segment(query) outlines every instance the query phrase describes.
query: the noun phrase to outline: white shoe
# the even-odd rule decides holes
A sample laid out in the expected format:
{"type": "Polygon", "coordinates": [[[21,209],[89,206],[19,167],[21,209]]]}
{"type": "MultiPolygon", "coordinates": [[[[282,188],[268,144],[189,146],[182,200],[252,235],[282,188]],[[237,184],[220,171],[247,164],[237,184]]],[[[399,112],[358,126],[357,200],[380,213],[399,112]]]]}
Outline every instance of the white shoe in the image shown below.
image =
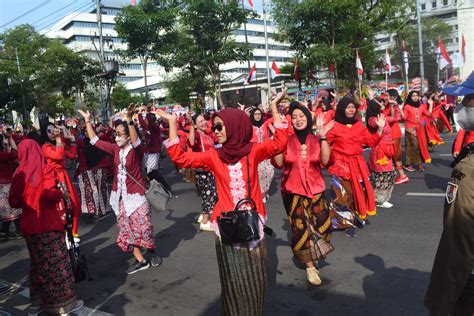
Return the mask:
{"type": "Polygon", "coordinates": [[[205,224],[201,223],[200,226],[200,230],[203,231],[213,231],[213,229],[212,229],[210,221],[209,221],[205,224]]]}
{"type": "Polygon", "coordinates": [[[377,207],[386,208],[392,208],[393,206],[393,204],[387,201],[382,204],[376,206],[379,206],[377,207]]]}
{"type": "Polygon", "coordinates": [[[311,267],[313,268],[308,268],[306,269],[308,282],[312,284],[317,286],[321,285],[322,282],[319,276],[319,271],[315,268],[317,267],[311,267]]]}
{"type": "Polygon", "coordinates": [[[84,301],[82,300],[77,300],[76,306],[71,310],[66,313],[62,313],[59,315],[64,316],[71,315],[69,314],[77,311],[81,309],[84,305],[84,301]]]}
{"type": "Polygon", "coordinates": [[[201,223],[203,218],[203,215],[202,214],[198,217],[197,222],[197,223],[201,223]]]}

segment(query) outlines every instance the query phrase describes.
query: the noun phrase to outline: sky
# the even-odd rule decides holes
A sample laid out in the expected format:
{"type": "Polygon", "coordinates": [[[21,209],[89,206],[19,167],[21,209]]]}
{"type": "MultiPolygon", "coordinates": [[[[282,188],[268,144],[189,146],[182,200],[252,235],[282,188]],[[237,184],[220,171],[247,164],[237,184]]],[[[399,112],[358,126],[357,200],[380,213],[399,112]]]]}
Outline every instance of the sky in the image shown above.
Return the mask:
{"type": "MultiPolygon", "coordinates": [[[[37,31],[47,29],[53,25],[63,17],[72,12],[88,11],[95,6],[95,0],[8,0],[0,0],[0,34],[9,28],[13,28],[18,25],[26,23],[32,24],[37,31]]],[[[261,13],[262,5],[262,0],[253,0],[256,10],[261,13]]],[[[132,0],[101,0],[106,3],[110,2],[129,3],[132,0]]],[[[245,5],[248,5],[248,0],[244,0],[245,5]]]]}

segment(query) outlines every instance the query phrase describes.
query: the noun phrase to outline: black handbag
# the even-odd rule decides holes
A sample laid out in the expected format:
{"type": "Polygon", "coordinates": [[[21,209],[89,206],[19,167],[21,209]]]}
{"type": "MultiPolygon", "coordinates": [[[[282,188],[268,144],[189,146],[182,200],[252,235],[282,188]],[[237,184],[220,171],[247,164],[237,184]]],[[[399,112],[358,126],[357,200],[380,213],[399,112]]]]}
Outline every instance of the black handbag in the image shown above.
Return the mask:
{"type": "MultiPolygon", "coordinates": [[[[260,239],[259,228],[259,222],[263,223],[258,214],[255,201],[251,198],[250,194],[251,190],[250,185],[250,171],[248,157],[247,155],[247,174],[248,178],[247,181],[248,197],[238,201],[233,211],[223,212],[217,219],[220,234],[222,243],[227,244],[243,243],[260,239]]],[[[271,229],[264,225],[264,231],[271,235],[271,229]]]]}

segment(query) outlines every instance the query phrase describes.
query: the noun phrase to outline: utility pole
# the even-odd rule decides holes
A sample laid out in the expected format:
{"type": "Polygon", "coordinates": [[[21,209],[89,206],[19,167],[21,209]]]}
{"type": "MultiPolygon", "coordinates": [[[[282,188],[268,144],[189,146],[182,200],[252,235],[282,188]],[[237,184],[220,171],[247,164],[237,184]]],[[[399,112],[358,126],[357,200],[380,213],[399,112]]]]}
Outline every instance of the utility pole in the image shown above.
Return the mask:
{"type": "MultiPolygon", "coordinates": [[[[28,114],[26,109],[26,105],[24,92],[23,85],[23,79],[24,78],[20,78],[21,82],[21,90],[22,98],[23,116],[24,122],[26,127],[28,127],[28,114]]],[[[16,61],[19,75],[21,76],[21,71],[18,53],[18,49],[16,47],[15,49],[16,57],[16,61]]]]}
{"type": "MultiPolygon", "coordinates": [[[[99,60],[102,66],[104,73],[105,71],[105,62],[104,51],[103,40],[102,23],[101,0],[96,0],[96,10],[97,22],[99,34],[99,60]]],[[[107,96],[104,96],[104,92],[105,90],[103,86],[102,80],[98,82],[100,82],[100,88],[101,110],[101,117],[103,121],[107,120],[108,116],[107,105],[107,96]]]]}
{"type": "Polygon", "coordinates": [[[420,71],[421,83],[421,94],[423,94],[424,90],[424,62],[423,53],[422,36],[421,15],[421,5],[419,0],[416,0],[417,23],[418,32],[418,36],[419,56],[420,71]]]}
{"type": "Polygon", "coordinates": [[[262,0],[263,11],[264,27],[265,47],[266,62],[267,78],[268,89],[266,99],[265,109],[266,109],[270,102],[271,90],[271,77],[269,65],[269,58],[268,43],[267,22],[266,4],[266,0],[262,0]]]}

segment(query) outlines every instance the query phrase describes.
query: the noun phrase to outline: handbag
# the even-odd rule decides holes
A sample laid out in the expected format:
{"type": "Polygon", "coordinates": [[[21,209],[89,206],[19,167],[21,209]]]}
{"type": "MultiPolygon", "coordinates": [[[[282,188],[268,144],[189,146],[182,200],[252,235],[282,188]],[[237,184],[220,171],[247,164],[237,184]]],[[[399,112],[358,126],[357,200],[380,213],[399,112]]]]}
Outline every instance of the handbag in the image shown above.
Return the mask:
{"type": "MultiPolygon", "coordinates": [[[[251,193],[250,182],[250,171],[248,157],[247,155],[247,173],[248,177],[247,181],[248,197],[238,201],[233,211],[223,212],[217,219],[220,234],[222,243],[227,244],[243,243],[260,239],[259,226],[259,222],[264,223],[258,214],[255,201],[251,198],[250,191],[251,193]]],[[[264,231],[271,235],[272,230],[264,225],[264,231]]]]}
{"type": "Polygon", "coordinates": [[[161,183],[154,179],[150,181],[150,185],[148,189],[144,188],[125,168],[125,170],[128,176],[141,188],[145,191],[145,196],[152,209],[156,211],[162,211],[166,210],[170,199],[172,198],[172,193],[167,189],[161,183]]]}

